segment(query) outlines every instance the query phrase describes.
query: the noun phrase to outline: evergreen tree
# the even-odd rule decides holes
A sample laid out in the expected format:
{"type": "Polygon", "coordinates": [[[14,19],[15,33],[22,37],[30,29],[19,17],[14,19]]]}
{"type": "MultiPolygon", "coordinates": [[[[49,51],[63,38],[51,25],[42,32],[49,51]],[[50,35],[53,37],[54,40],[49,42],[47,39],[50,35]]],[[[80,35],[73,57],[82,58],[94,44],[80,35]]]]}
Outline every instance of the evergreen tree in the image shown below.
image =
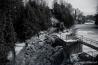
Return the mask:
{"type": "Polygon", "coordinates": [[[95,24],[98,25],[98,14],[96,14],[95,17],[95,24]]]}
{"type": "Polygon", "coordinates": [[[0,60],[4,60],[2,61],[0,61],[1,62],[2,62],[7,59],[7,54],[8,56],[9,51],[13,51],[15,57],[15,48],[14,50],[16,39],[18,39],[20,41],[24,41],[30,38],[34,35],[39,33],[40,31],[47,30],[50,26],[51,25],[50,18],[50,11],[48,7],[43,4],[41,5],[34,2],[31,2],[31,1],[26,4],[26,6],[23,5],[22,0],[0,0],[0,43],[1,41],[0,46],[0,52],[1,52],[0,56],[0,60]]]}
{"type": "Polygon", "coordinates": [[[49,8],[44,5],[40,4],[38,4],[34,1],[30,1],[30,3],[29,1],[25,7],[24,13],[23,16],[23,22],[21,28],[19,32],[21,34],[17,34],[22,37],[19,38],[25,40],[31,38],[32,36],[37,34],[41,31],[47,30],[51,25],[50,16],[51,18],[50,13],[50,12],[49,8]]]}
{"type": "MultiPolygon", "coordinates": [[[[16,39],[16,35],[14,27],[14,25],[13,25],[16,18],[17,17],[19,17],[15,15],[18,13],[18,8],[20,5],[18,4],[22,4],[20,0],[0,0],[0,43],[1,41],[0,46],[0,53],[1,51],[0,56],[0,63],[6,63],[7,59],[7,58],[9,51],[13,51],[12,52],[14,56],[15,57],[15,48],[14,50],[16,39]]],[[[14,61],[15,59],[14,57],[14,61]]]]}
{"type": "Polygon", "coordinates": [[[56,2],[55,1],[52,13],[54,14],[55,18],[56,18],[61,22],[63,22],[65,27],[68,28],[69,28],[74,24],[74,20],[72,15],[71,14],[69,7],[66,7],[63,3],[59,4],[56,2]]]}
{"type": "Polygon", "coordinates": [[[98,6],[97,4],[96,10],[97,14],[96,12],[95,19],[95,24],[98,25],[98,6]]]}

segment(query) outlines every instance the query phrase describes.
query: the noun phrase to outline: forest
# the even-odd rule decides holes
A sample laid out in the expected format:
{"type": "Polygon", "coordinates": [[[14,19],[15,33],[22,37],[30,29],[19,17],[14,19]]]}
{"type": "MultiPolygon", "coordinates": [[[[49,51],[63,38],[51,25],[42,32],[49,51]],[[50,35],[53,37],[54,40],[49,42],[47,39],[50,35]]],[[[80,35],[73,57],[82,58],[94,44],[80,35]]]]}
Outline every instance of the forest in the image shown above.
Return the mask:
{"type": "Polygon", "coordinates": [[[48,7],[44,0],[38,1],[40,0],[33,0],[35,1],[29,0],[28,2],[24,2],[21,0],[0,0],[0,63],[4,63],[6,64],[9,60],[7,58],[9,52],[12,51],[13,51],[14,56],[15,58],[15,48],[16,42],[26,42],[26,40],[27,40],[34,36],[39,36],[40,32],[43,31],[49,31],[52,29],[50,28],[55,28],[55,31],[58,32],[63,31],[65,29],[70,29],[74,24],[75,16],[72,5],[68,3],[62,3],[64,2],[59,3],[55,1],[53,3],[53,8],[51,9],[48,7]],[[53,18],[57,20],[59,21],[57,22],[55,22],[50,19],[53,18]]]}

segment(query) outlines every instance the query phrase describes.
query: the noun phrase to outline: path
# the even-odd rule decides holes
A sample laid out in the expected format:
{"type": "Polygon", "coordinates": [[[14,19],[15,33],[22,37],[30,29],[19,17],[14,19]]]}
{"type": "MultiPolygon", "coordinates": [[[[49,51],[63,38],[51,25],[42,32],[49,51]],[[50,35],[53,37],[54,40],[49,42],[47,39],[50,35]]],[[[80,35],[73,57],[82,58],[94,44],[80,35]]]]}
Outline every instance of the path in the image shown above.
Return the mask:
{"type": "Polygon", "coordinates": [[[25,45],[25,43],[17,43],[15,47],[16,55],[18,55],[25,45]]]}

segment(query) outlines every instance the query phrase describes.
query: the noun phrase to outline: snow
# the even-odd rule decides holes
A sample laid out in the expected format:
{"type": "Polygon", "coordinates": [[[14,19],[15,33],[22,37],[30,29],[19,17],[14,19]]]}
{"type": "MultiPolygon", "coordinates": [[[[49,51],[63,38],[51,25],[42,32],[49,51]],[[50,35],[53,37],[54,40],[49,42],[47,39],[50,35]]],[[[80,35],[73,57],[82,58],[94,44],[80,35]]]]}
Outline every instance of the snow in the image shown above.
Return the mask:
{"type": "Polygon", "coordinates": [[[18,45],[17,43],[15,47],[16,55],[19,54],[19,53],[23,48],[25,45],[25,43],[18,43],[18,45]]]}

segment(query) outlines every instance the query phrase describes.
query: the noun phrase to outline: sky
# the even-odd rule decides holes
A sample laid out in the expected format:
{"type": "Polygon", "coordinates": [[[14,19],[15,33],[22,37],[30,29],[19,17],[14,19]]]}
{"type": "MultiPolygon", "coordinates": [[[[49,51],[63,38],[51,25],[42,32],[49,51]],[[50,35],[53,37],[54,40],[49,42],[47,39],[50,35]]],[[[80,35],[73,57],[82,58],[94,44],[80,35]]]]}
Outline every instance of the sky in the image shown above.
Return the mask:
{"type": "Polygon", "coordinates": [[[78,8],[86,15],[92,15],[96,13],[96,7],[98,3],[98,0],[65,0],[70,3],[71,3],[74,8],[78,8]]]}
{"type": "MultiPolygon", "coordinates": [[[[72,4],[73,8],[76,8],[77,10],[77,8],[82,11],[84,15],[94,15],[96,12],[96,7],[98,3],[98,0],[66,0],[64,1],[68,1],[67,2],[72,4]]],[[[47,0],[49,4],[49,6],[51,6],[51,2],[54,0],[47,0]]]]}

